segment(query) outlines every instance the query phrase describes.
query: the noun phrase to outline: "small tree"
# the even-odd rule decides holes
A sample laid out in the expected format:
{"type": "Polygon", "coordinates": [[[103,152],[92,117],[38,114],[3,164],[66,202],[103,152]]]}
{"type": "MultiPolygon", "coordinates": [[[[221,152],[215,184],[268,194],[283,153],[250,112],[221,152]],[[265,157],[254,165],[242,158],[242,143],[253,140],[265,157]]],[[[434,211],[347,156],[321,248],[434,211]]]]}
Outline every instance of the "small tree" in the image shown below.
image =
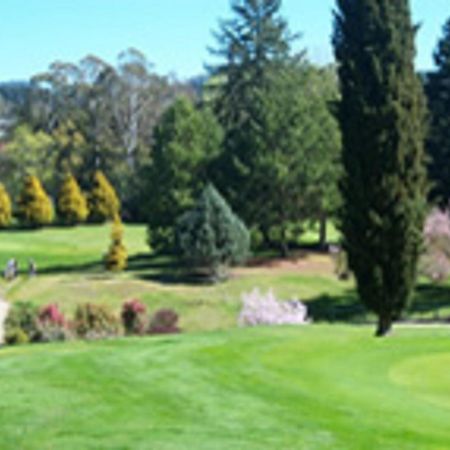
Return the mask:
{"type": "Polygon", "coordinates": [[[112,271],[121,271],[126,268],[127,262],[127,252],[125,247],[123,243],[123,226],[119,215],[116,215],[113,224],[112,223],[111,241],[110,247],[108,253],[105,258],[105,263],[107,270],[112,271]]]}
{"type": "Polygon", "coordinates": [[[179,248],[181,257],[198,269],[207,269],[212,278],[216,280],[221,278],[224,274],[222,270],[233,264],[241,263],[248,257],[250,245],[250,235],[244,224],[232,211],[224,199],[212,185],[208,185],[204,190],[193,209],[184,214],[178,221],[176,229],[179,248]]]}
{"type": "Polygon", "coordinates": [[[96,171],[94,175],[93,185],[89,197],[89,201],[90,221],[98,223],[102,223],[109,220],[113,220],[120,210],[120,202],[114,189],[102,171],[96,171]]]}
{"type": "Polygon", "coordinates": [[[68,173],[65,177],[58,196],[58,214],[64,223],[71,225],[84,222],[88,215],[88,208],[86,199],[81,190],[76,180],[72,174],[68,173]]]}
{"type": "Polygon", "coordinates": [[[3,184],[0,183],[0,228],[4,228],[10,225],[12,217],[12,208],[11,201],[10,197],[3,184]]]}
{"type": "Polygon", "coordinates": [[[53,206],[51,201],[38,178],[33,175],[27,175],[25,179],[23,187],[18,200],[17,217],[23,225],[34,227],[50,224],[53,220],[54,214],[53,206]]]}

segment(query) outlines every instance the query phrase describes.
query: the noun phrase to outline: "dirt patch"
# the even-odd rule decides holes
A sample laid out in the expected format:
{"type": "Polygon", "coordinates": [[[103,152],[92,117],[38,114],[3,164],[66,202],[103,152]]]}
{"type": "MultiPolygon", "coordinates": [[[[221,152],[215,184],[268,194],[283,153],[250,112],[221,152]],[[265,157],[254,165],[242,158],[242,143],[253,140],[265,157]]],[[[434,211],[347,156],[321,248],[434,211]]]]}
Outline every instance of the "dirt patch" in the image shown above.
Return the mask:
{"type": "Polygon", "coordinates": [[[281,273],[284,272],[297,272],[310,274],[333,275],[334,271],[334,265],[332,257],[328,254],[310,251],[299,251],[294,253],[288,258],[284,259],[280,258],[266,258],[261,257],[250,260],[245,268],[237,268],[232,272],[236,274],[243,274],[251,272],[257,272],[268,271],[281,273]]]}

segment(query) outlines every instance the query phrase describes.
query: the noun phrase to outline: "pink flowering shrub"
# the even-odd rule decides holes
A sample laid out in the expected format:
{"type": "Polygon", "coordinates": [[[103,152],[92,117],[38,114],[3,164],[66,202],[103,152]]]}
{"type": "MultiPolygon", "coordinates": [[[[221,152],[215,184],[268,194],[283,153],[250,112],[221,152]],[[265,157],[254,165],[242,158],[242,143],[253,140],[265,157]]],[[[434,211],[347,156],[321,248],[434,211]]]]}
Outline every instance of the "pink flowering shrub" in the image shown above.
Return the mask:
{"type": "Polygon", "coordinates": [[[420,272],[434,282],[440,282],[448,278],[450,274],[450,218],[448,210],[434,209],[427,218],[424,229],[424,239],[425,249],[420,262],[420,272]]]}
{"type": "Polygon", "coordinates": [[[136,335],[144,334],[146,327],[147,323],[146,310],[146,306],[139,300],[134,299],[128,301],[124,303],[122,307],[121,316],[122,324],[127,335],[131,335],[138,334],[136,335]]]}
{"type": "Polygon", "coordinates": [[[38,314],[37,320],[39,333],[38,341],[45,342],[63,341],[71,338],[71,333],[70,328],[62,312],[61,312],[56,304],[50,304],[41,308],[38,314]]]}
{"type": "Polygon", "coordinates": [[[279,301],[271,290],[266,294],[262,294],[258,289],[254,289],[251,293],[243,293],[242,298],[243,306],[239,316],[238,323],[242,326],[275,325],[303,325],[309,323],[307,316],[307,309],[305,305],[298,300],[284,301],[279,301]]]}
{"type": "Polygon", "coordinates": [[[50,304],[45,306],[39,311],[38,318],[41,323],[47,323],[62,326],[65,324],[65,319],[63,313],[61,312],[56,304],[50,304]]]}

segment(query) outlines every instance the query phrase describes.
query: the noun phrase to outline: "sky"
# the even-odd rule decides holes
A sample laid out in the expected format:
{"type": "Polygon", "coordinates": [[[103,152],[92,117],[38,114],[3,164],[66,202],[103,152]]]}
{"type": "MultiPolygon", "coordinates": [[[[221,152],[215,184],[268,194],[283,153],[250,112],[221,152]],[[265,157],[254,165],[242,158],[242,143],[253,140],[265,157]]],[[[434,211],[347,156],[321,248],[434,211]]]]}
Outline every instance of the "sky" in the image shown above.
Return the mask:
{"type": "MultiPolygon", "coordinates": [[[[173,74],[183,79],[203,73],[205,63],[213,61],[207,49],[216,43],[211,33],[218,28],[218,19],[230,17],[229,0],[0,0],[0,81],[23,80],[46,70],[49,64],[55,60],[77,62],[88,54],[94,54],[110,63],[115,62],[118,54],[126,48],[133,47],[143,52],[154,65],[157,72],[163,74],[173,74]]],[[[303,34],[297,46],[307,49],[310,59],[319,64],[331,62],[333,57],[330,41],[334,0],[284,0],[282,13],[288,20],[291,30],[303,34]]],[[[433,68],[432,54],[445,22],[450,16],[450,0],[411,0],[414,21],[421,24],[417,45],[418,49],[417,66],[421,70],[433,68]]]]}

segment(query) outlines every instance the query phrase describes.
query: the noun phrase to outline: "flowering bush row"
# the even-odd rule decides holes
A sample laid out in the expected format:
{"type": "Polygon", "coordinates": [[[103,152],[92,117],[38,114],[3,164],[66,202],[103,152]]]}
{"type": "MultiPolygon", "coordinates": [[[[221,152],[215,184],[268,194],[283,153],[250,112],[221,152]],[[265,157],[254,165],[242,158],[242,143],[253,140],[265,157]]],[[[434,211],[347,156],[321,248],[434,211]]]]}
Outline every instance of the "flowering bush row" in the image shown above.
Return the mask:
{"type": "Polygon", "coordinates": [[[115,315],[109,307],[103,305],[87,304],[78,305],[71,321],[67,319],[55,303],[40,308],[29,302],[19,302],[13,304],[5,321],[5,342],[10,345],[34,342],[48,342],[61,341],[78,338],[92,340],[120,336],[124,334],[129,335],[163,334],[180,332],[178,325],[178,316],[176,312],[170,309],[161,309],[151,316],[147,315],[146,306],[138,300],[130,300],[123,304],[120,316],[115,315]]]}

